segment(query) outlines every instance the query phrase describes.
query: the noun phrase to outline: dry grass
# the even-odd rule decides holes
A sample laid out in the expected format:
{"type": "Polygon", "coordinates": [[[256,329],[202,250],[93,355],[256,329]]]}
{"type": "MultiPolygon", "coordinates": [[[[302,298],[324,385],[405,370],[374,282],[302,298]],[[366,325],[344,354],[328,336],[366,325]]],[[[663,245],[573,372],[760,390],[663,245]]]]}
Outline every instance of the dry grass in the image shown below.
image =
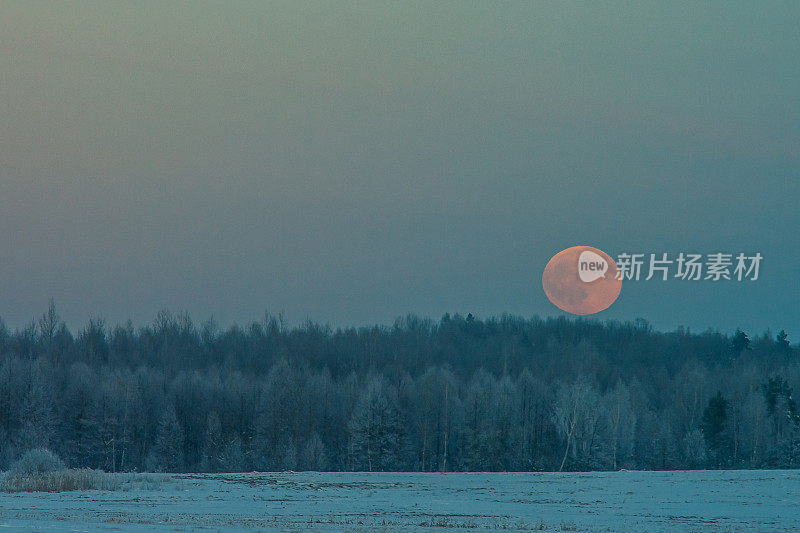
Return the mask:
{"type": "Polygon", "coordinates": [[[116,474],[90,469],[63,469],[55,471],[27,474],[19,474],[7,473],[0,478],[0,492],[58,492],[95,490],[114,491],[119,490],[126,491],[134,489],[147,490],[160,490],[164,482],[169,480],[169,478],[144,474],[116,474]]]}
{"type": "Polygon", "coordinates": [[[7,473],[0,481],[0,491],[7,492],[56,492],[90,490],[119,490],[121,483],[120,478],[115,475],[89,469],[61,469],[55,471],[24,474],[7,473]]]}
{"type": "Polygon", "coordinates": [[[167,478],[143,474],[110,474],[100,470],[66,468],[61,459],[47,449],[38,448],[26,451],[18,460],[13,463],[7,472],[0,477],[0,492],[53,492],[99,490],[105,491],[138,489],[151,490],[158,490],[167,478]]]}

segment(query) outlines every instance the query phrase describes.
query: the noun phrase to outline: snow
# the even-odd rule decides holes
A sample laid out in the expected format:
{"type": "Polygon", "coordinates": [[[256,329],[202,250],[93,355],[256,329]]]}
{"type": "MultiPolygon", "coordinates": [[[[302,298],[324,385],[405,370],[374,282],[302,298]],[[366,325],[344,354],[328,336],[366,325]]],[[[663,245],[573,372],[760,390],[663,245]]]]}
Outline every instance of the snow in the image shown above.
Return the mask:
{"type": "Polygon", "coordinates": [[[674,531],[740,530],[782,531],[800,528],[800,471],[698,471],[652,472],[623,471],[598,473],[269,473],[194,475],[162,475],[163,484],[110,492],[34,493],[0,494],[0,531],[220,531],[325,530],[440,531],[502,529],[507,530],[674,531]]]}

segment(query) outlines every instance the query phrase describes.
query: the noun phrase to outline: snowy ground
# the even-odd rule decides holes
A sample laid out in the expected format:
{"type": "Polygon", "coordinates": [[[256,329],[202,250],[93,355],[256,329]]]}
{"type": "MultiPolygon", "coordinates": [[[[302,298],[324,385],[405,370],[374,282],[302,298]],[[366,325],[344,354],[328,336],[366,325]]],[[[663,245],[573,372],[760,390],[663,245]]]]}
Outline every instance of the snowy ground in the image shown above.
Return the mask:
{"type": "Polygon", "coordinates": [[[194,475],[174,475],[158,487],[112,492],[93,491],[55,494],[35,493],[0,494],[0,531],[150,531],[239,530],[430,531],[503,529],[513,531],[657,531],[661,530],[698,531],[785,531],[800,528],[800,471],[701,471],[693,472],[537,473],[420,474],[416,473],[302,473],[194,475]]]}

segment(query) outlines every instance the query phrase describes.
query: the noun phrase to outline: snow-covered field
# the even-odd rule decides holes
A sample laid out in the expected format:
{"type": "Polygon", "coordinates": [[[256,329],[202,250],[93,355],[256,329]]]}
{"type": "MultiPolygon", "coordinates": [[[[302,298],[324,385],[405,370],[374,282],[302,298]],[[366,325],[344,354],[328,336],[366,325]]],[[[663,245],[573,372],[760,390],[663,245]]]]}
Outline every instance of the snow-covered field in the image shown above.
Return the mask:
{"type": "Polygon", "coordinates": [[[800,528],[800,471],[683,471],[677,472],[549,473],[459,473],[437,474],[401,473],[273,473],[164,476],[164,482],[143,488],[110,492],[34,493],[0,494],[0,527],[3,531],[16,530],[65,531],[234,530],[437,531],[473,529],[572,531],[653,531],[674,529],[681,531],[784,531],[800,528]]]}

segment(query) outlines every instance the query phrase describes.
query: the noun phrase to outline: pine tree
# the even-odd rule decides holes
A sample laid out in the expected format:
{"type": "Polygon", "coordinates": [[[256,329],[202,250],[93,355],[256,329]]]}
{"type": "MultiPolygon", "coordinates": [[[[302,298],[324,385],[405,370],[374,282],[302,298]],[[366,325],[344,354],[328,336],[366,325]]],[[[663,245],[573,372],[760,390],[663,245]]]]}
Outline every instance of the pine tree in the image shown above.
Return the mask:
{"type": "Polygon", "coordinates": [[[387,388],[381,378],[370,378],[353,411],[348,426],[353,454],[357,465],[370,471],[379,471],[391,469],[397,450],[397,414],[387,395],[387,388]]]}
{"type": "Polygon", "coordinates": [[[244,472],[247,468],[247,460],[240,437],[236,436],[223,446],[220,456],[220,465],[222,470],[226,472],[244,472]]]}
{"type": "Polygon", "coordinates": [[[323,471],[328,467],[328,462],[326,449],[324,443],[317,433],[313,433],[304,446],[301,461],[301,467],[306,470],[323,471]]]}
{"type": "Polygon", "coordinates": [[[184,454],[183,450],[184,442],[184,431],[177,418],[174,406],[170,403],[165,409],[159,421],[156,440],[153,451],[153,455],[150,462],[154,469],[166,472],[181,472],[184,467],[184,454]]]}
{"type": "Polygon", "coordinates": [[[734,356],[738,356],[744,351],[750,349],[750,339],[746,333],[740,329],[737,329],[732,341],[731,346],[731,350],[734,356]]]}
{"type": "Polygon", "coordinates": [[[776,343],[778,347],[782,352],[786,352],[790,348],[790,344],[788,340],[788,334],[782,329],[776,337],[776,343]]]}
{"type": "Polygon", "coordinates": [[[709,459],[714,467],[721,468],[727,464],[729,457],[729,447],[727,431],[728,427],[728,412],[729,404],[719,390],[716,395],[710,399],[708,405],[704,411],[701,423],[701,427],[708,452],[709,459]]]}
{"type": "Polygon", "coordinates": [[[212,411],[207,417],[205,436],[201,464],[201,469],[206,472],[219,472],[221,465],[221,456],[223,445],[223,438],[221,424],[219,417],[216,411],[212,411]]]}

